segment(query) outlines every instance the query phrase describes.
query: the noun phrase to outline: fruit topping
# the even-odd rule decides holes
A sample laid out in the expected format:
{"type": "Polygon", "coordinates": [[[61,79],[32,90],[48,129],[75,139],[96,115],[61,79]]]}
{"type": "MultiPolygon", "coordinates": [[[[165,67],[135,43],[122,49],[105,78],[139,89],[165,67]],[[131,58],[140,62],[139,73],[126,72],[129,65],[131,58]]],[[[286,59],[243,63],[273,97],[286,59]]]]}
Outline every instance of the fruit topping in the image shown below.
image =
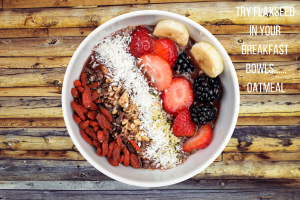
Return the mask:
{"type": "Polygon", "coordinates": [[[167,61],[170,65],[172,68],[174,64],[175,63],[178,56],[178,52],[177,48],[175,44],[172,40],[165,38],[160,39],[156,40],[154,46],[154,50],[155,54],[161,57],[167,61]]]}
{"type": "Polygon", "coordinates": [[[151,86],[155,87],[159,92],[169,88],[170,85],[172,80],[172,72],[169,63],[160,57],[156,55],[150,54],[146,54],[148,55],[144,55],[138,59],[138,65],[140,66],[151,86]]]}
{"type": "Polygon", "coordinates": [[[182,74],[185,73],[190,73],[194,72],[196,68],[192,65],[188,57],[188,56],[184,50],[179,56],[175,64],[174,69],[180,73],[182,74]]]}
{"type": "Polygon", "coordinates": [[[217,100],[221,97],[222,93],[222,86],[218,78],[211,78],[205,75],[206,74],[202,74],[198,76],[194,83],[194,92],[195,98],[197,101],[206,102],[213,102],[217,100]]]}
{"type": "Polygon", "coordinates": [[[154,30],[153,35],[156,37],[165,37],[169,38],[178,44],[179,46],[184,47],[188,44],[189,38],[189,33],[187,29],[183,24],[173,20],[163,20],[159,21],[154,30]]]}
{"type": "Polygon", "coordinates": [[[129,43],[130,50],[129,50],[132,55],[137,58],[141,57],[141,56],[146,54],[150,54],[154,52],[154,40],[149,34],[149,32],[147,28],[143,27],[138,27],[132,31],[131,36],[132,38],[130,44],[129,43]]]}
{"type": "Polygon", "coordinates": [[[170,86],[167,90],[163,91],[163,93],[161,97],[163,101],[163,107],[166,112],[175,116],[181,111],[184,109],[189,108],[192,104],[194,100],[193,89],[192,91],[192,86],[188,80],[182,77],[178,77],[173,79],[170,86]]]}
{"type": "Polygon", "coordinates": [[[191,136],[195,133],[196,127],[196,125],[192,122],[190,114],[190,112],[188,109],[184,109],[184,110],[180,112],[177,116],[174,121],[173,130],[173,134],[178,137],[187,137],[191,136]]]}
{"type": "Polygon", "coordinates": [[[223,72],[224,68],[224,65],[223,60],[220,54],[216,48],[210,44],[206,42],[199,42],[192,47],[191,52],[192,55],[203,71],[210,77],[216,77],[223,72]]]}
{"type": "Polygon", "coordinates": [[[199,125],[206,124],[206,123],[211,121],[216,117],[217,113],[217,111],[212,105],[203,103],[199,103],[194,105],[190,108],[190,112],[191,116],[193,122],[199,125]]]}
{"type": "Polygon", "coordinates": [[[198,130],[196,134],[185,142],[183,145],[183,151],[188,152],[189,152],[195,149],[203,149],[207,147],[211,142],[212,141],[213,133],[211,126],[208,124],[207,124],[198,129],[198,130]]]}

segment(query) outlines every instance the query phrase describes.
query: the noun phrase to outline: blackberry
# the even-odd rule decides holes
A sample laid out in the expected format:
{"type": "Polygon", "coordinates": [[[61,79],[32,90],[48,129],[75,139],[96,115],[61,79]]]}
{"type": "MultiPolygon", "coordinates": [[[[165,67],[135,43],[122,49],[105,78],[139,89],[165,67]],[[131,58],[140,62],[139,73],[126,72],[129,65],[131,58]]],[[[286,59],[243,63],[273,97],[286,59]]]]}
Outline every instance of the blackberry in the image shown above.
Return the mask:
{"type": "Polygon", "coordinates": [[[217,112],[216,108],[215,108],[211,105],[207,103],[199,103],[194,105],[190,108],[190,112],[192,120],[195,124],[201,125],[205,124],[210,121],[211,121],[217,116],[217,112]]]}
{"type": "Polygon", "coordinates": [[[206,102],[213,102],[217,100],[221,97],[222,93],[222,86],[218,78],[211,78],[205,75],[206,74],[200,74],[195,81],[194,86],[194,94],[195,98],[197,101],[206,102]]]}
{"type": "Polygon", "coordinates": [[[195,68],[191,63],[186,52],[184,50],[178,57],[174,66],[174,68],[176,71],[180,71],[178,72],[182,74],[185,73],[191,73],[195,71],[195,68]]]}

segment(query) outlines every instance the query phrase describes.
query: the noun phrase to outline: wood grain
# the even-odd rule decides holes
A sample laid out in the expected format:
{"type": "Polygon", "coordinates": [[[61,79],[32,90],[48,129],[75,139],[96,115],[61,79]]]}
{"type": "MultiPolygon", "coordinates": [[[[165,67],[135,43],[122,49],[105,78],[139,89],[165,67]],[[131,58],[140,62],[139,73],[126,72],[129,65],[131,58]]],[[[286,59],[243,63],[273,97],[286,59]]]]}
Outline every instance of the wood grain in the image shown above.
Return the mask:
{"type": "Polygon", "coordinates": [[[143,10],[161,10],[173,12],[187,17],[202,25],[217,25],[250,24],[266,24],[289,25],[300,24],[300,13],[296,12],[293,17],[276,17],[274,16],[257,18],[251,15],[247,19],[236,15],[236,7],[241,6],[253,7],[258,5],[263,11],[263,7],[287,6],[294,7],[296,11],[300,8],[300,2],[263,2],[259,4],[252,2],[229,2],[216,4],[212,2],[200,2],[198,3],[184,3],[162,4],[141,5],[119,6],[110,6],[85,9],[59,8],[37,9],[8,10],[4,10],[0,16],[0,29],[23,28],[55,28],[78,27],[97,27],[103,23],[119,15],[134,11],[143,10]],[[179,8],[186,8],[184,9],[177,9],[179,8]]]}
{"type": "Polygon", "coordinates": [[[19,38],[36,37],[47,37],[48,35],[47,29],[8,29],[4,30],[0,30],[0,38],[19,38]]]}
{"type": "Polygon", "coordinates": [[[283,56],[281,55],[272,55],[274,54],[268,55],[250,55],[232,54],[230,53],[229,55],[231,60],[234,62],[244,62],[246,61],[250,63],[253,62],[263,62],[272,61],[270,62],[280,61],[284,62],[285,61],[300,61],[300,54],[298,53],[288,53],[288,54],[283,56]]]}
{"type": "Polygon", "coordinates": [[[35,68],[33,69],[40,68],[52,68],[63,67],[67,67],[69,62],[70,62],[71,57],[0,57],[0,68],[35,68]]]}
{"type": "Polygon", "coordinates": [[[275,152],[263,152],[259,153],[223,153],[223,160],[226,161],[299,161],[300,159],[300,154],[299,152],[295,153],[275,152]]]}
{"type": "Polygon", "coordinates": [[[62,88],[63,87],[10,87],[8,88],[0,88],[0,96],[40,96],[61,96],[62,88]]]}
{"type": "Polygon", "coordinates": [[[245,117],[241,116],[239,117],[238,118],[237,125],[253,125],[260,126],[279,125],[300,125],[300,117],[292,117],[284,116],[286,117],[281,116],[271,117],[262,117],[258,116],[254,117],[245,117]]]}

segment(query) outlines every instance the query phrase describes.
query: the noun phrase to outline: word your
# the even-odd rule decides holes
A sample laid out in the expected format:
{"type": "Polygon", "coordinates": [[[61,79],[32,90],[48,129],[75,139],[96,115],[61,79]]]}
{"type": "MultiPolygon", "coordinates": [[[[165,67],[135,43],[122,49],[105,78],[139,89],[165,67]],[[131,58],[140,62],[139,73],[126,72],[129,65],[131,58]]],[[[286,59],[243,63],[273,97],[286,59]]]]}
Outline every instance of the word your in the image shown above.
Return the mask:
{"type": "Polygon", "coordinates": [[[274,64],[269,64],[269,66],[266,65],[266,63],[258,63],[260,64],[253,63],[251,64],[247,63],[246,66],[246,73],[273,73],[274,71],[272,67],[274,67],[274,64]],[[270,68],[268,71],[267,68],[270,68]]]}
{"type": "Polygon", "coordinates": [[[249,93],[254,92],[272,92],[270,93],[276,92],[285,93],[285,91],[283,89],[283,83],[265,83],[248,83],[247,86],[247,90],[249,93]]]}
{"type": "Polygon", "coordinates": [[[294,16],[295,12],[295,11],[294,7],[255,7],[236,7],[237,9],[237,16],[250,16],[250,13],[254,15],[255,16],[261,16],[259,17],[268,16],[277,16],[275,17],[282,16],[294,16]]]}
{"type": "MultiPolygon", "coordinates": [[[[280,26],[276,25],[277,26],[273,25],[275,26],[270,26],[266,25],[268,26],[259,26],[260,28],[261,35],[265,34],[265,35],[269,36],[267,35],[280,35],[280,26]]],[[[257,25],[251,26],[250,24],[250,35],[257,35],[257,25]]]]}
{"type": "Polygon", "coordinates": [[[277,54],[281,54],[279,55],[287,54],[287,48],[289,45],[274,45],[270,44],[272,45],[242,45],[242,53],[243,55],[248,54],[254,54],[252,55],[259,54],[272,54],[270,53],[277,54]],[[283,47],[285,46],[285,48],[283,47]]]}

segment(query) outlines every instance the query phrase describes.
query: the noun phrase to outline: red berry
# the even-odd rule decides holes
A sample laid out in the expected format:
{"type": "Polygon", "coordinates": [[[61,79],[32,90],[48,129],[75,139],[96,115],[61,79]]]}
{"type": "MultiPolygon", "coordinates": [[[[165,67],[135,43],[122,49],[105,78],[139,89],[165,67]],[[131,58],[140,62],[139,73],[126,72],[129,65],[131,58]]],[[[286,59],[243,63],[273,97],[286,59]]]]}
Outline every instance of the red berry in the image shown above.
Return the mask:
{"type": "Polygon", "coordinates": [[[176,46],[175,44],[172,40],[165,38],[160,39],[156,40],[154,46],[154,50],[155,54],[161,57],[167,61],[170,65],[172,68],[175,63],[177,59],[178,55],[178,51],[176,46]]]}
{"type": "Polygon", "coordinates": [[[132,37],[131,40],[130,45],[129,43],[130,50],[129,50],[132,55],[137,58],[141,57],[141,56],[146,54],[150,54],[154,52],[154,40],[149,34],[149,32],[147,28],[143,27],[138,27],[132,31],[131,36],[132,37]]]}
{"type": "Polygon", "coordinates": [[[211,126],[209,124],[205,124],[198,130],[196,134],[185,142],[183,146],[183,151],[188,152],[192,151],[194,149],[203,149],[207,147],[211,142],[212,141],[213,133],[211,126]]]}
{"type": "Polygon", "coordinates": [[[190,115],[190,111],[188,109],[184,109],[184,110],[180,112],[177,116],[174,121],[173,130],[173,134],[178,137],[187,137],[191,136],[195,133],[196,129],[196,125],[193,123],[190,115]]]}
{"type": "Polygon", "coordinates": [[[168,88],[169,87],[172,80],[172,76],[173,76],[170,66],[167,61],[164,60],[160,57],[156,55],[150,54],[146,54],[148,55],[144,55],[139,59],[138,64],[142,69],[142,70],[145,74],[145,76],[149,82],[151,86],[155,87],[159,92],[168,88]]]}
{"type": "Polygon", "coordinates": [[[169,88],[163,92],[161,97],[163,101],[163,107],[166,112],[175,116],[181,111],[185,109],[188,109],[192,104],[194,100],[194,98],[192,86],[190,82],[186,79],[182,77],[177,77],[173,79],[169,88]]]}

